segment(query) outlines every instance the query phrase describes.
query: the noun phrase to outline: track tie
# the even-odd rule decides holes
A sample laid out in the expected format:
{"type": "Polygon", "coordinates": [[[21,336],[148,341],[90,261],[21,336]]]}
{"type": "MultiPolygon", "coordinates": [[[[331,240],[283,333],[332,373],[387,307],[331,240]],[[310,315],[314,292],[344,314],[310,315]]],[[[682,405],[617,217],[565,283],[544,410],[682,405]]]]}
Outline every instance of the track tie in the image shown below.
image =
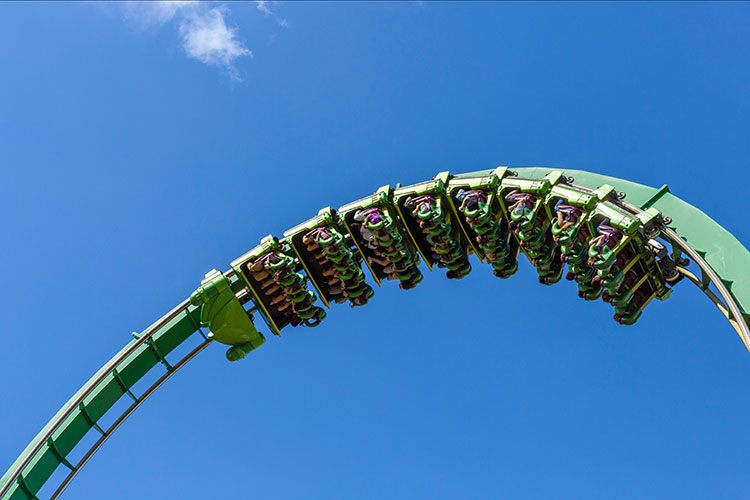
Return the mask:
{"type": "Polygon", "coordinates": [[[134,401],[138,401],[136,397],[126,385],[122,379],[117,369],[113,369],[112,373],[113,377],[116,381],[125,394],[128,394],[134,401]]]}
{"type": "Polygon", "coordinates": [[[158,361],[162,363],[166,368],[167,372],[170,372],[174,370],[172,366],[161,353],[153,339],[148,339],[145,343],[150,349],[158,361]]]}
{"type": "Polygon", "coordinates": [[[47,445],[52,453],[56,458],[59,462],[67,467],[72,471],[76,471],[76,467],[74,466],[59,452],[53,439],[49,438],[47,441],[47,445]]]}
{"type": "Polygon", "coordinates": [[[103,435],[108,435],[97,423],[90,415],[84,403],[79,403],[79,409],[81,413],[86,421],[90,426],[90,427],[94,428],[98,431],[103,435]]]}
{"type": "Polygon", "coordinates": [[[40,500],[36,495],[32,493],[25,481],[23,474],[19,474],[16,482],[21,490],[27,497],[30,500],[40,500]]]}

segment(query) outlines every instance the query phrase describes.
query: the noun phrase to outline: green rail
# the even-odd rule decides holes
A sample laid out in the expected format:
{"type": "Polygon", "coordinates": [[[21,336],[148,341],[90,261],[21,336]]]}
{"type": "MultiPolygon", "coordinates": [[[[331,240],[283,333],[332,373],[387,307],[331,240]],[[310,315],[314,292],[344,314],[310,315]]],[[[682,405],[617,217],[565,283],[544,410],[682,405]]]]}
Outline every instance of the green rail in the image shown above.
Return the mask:
{"type": "MultiPolygon", "coordinates": [[[[627,202],[623,204],[632,210],[654,208],[667,217],[664,232],[675,243],[679,245],[700,266],[702,274],[699,287],[713,299],[708,286],[713,283],[724,300],[725,314],[750,352],[750,265],[750,252],[729,232],[702,211],[670,193],[667,184],[658,189],[625,180],[584,171],[566,169],[564,174],[572,176],[577,184],[593,189],[606,184],[612,185],[619,191],[625,193],[627,202]]],[[[554,169],[536,167],[515,169],[529,177],[542,177],[554,169]]]]}
{"type": "MultiPolygon", "coordinates": [[[[582,171],[532,167],[489,170],[451,176],[446,172],[427,182],[395,189],[382,188],[375,195],[342,207],[338,216],[329,208],[312,220],[286,232],[283,241],[268,236],[259,247],[232,263],[232,270],[225,273],[211,272],[192,296],[134,338],[87,382],[46,425],[0,479],[0,500],[38,499],[37,494],[59,466],[70,472],[49,498],[56,498],[122,422],[171,376],[215,340],[231,346],[226,357],[233,362],[264,343],[264,339],[252,323],[253,313],[260,314],[273,334],[302,317],[309,327],[318,324],[326,314],[314,304],[316,291],[324,305],[349,300],[353,305],[364,305],[373,291],[358,270],[364,262],[378,285],[386,279],[398,279],[403,289],[413,287],[422,279],[416,263],[425,261],[429,269],[447,266],[453,278],[462,278],[472,269],[465,257],[472,253],[491,264],[501,279],[515,272],[511,261],[503,263],[490,246],[477,243],[469,232],[481,226],[466,226],[456,203],[455,190],[480,187],[490,195],[489,203],[500,215],[480,231],[513,227],[503,196],[517,191],[534,197],[535,203],[528,211],[540,237],[554,225],[554,214],[547,201],[559,193],[586,209],[591,221],[607,216],[627,232],[631,226],[639,230],[624,238],[615,251],[628,246],[643,250],[646,240],[659,238],[672,246],[671,256],[680,275],[700,288],[720,309],[750,351],[750,253],[732,235],[698,209],[669,193],[666,184],[658,189],[615,178],[582,171]],[[354,227],[367,210],[376,210],[388,230],[378,237],[383,246],[369,248],[354,227]],[[123,397],[132,401],[107,429],[100,427],[99,420],[123,397]],[[92,431],[100,436],[75,464],[69,460],[71,452],[92,431]],[[346,241],[346,247],[311,258],[316,242],[330,241],[346,241]],[[178,346],[191,339],[200,340],[190,353],[172,364],[167,358],[178,346]],[[156,382],[139,396],[133,393],[134,384],[150,373],[161,373],[156,382]],[[341,283],[335,294],[322,276],[326,264],[336,264],[331,280],[341,283]],[[383,252],[400,256],[388,266],[371,257],[383,252]],[[685,257],[700,268],[699,276],[687,270],[685,257]],[[284,285],[272,301],[265,292],[278,287],[284,285]],[[306,274],[302,280],[295,271],[298,263],[306,274]],[[285,311],[278,305],[286,300],[293,306],[285,311]],[[209,327],[210,333],[204,334],[201,327],[209,327]],[[313,232],[321,239],[311,241],[313,232]]],[[[554,283],[562,272],[541,262],[534,249],[523,243],[524,235],[516,232],[503,235],[512,255],[524,254],[537,264],[541,282],[554,283]]],[[[669,294],[656,266],[645,253],[640,263],[644,276],[633,288],[648,280],[653,290],[650,298],[666,298],[669,294]]],[[[559,253],[548,254],[559,259],[559,253]]]]}

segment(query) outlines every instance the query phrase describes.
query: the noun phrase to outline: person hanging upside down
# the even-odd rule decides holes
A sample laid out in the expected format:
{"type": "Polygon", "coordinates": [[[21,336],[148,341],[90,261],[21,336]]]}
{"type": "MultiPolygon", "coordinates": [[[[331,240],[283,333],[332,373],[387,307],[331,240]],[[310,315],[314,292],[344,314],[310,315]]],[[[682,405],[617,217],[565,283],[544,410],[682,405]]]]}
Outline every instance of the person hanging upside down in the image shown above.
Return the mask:
{"type": "Polygon", "coordinates": [[[518,208],[533,210],[534,202],[534,198],[532,194],[524,193],[517,189],[506,195],[505,199],[510,202],[514,203],[508,207],[508,211],[512,212],[518,208]]]}
{"type": "Polygon", "coordinates": [[[599,252],[602,252],[603,247],[607,246],[611,248],[614,247],[614,240],[619,235],[619,231],[615,228],[608,225],[609,221],[608,219],[598,225],[596,230],[598,235],[590,241],[589,245],[599,252]]]}
{"type": "Polygon", "coordinates": [[[563,232],[578,221],[579,211],[576,207],[569,205],[563,204],[563,200],[558,200],[554,208],[557,216],[557,227],[563,232]]]}

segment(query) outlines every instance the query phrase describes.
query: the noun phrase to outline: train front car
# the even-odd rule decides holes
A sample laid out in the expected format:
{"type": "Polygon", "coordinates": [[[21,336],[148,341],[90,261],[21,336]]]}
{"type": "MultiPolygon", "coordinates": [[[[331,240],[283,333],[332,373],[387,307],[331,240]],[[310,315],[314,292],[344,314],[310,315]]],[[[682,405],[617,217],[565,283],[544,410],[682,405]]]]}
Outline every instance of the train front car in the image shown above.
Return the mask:
{"type": "Polygon", "coordinates": [[[615,308],[614,319],[619,323],[628,325],[636,322],[649,302],[655,298],[662,300],[666,299],[671,291],[656,260],[655,252],[658,248],[658,241],[649,238],[650,228],[659,214],[656,210],[650,209],[634,215],[618,204],[618,195],[612,186],[604,185],[595,190],[598,201],[596,208],[589,214],[589,225],[594,231],[588,243],[587,257],[589,265],[596,269],[595,283],[601,283],[602,289],[601,298],[615,308]]]}

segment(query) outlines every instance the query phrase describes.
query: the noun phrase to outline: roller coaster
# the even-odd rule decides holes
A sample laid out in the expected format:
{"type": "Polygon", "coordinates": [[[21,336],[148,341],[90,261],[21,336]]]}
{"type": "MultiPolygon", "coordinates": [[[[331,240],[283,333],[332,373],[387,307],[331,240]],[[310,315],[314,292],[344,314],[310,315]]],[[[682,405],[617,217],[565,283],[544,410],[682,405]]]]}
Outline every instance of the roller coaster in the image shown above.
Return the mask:
{"type": "Polygon", "coordinates": [[[443,268],[448,279],[464,279],[476,265],[487,264],[498,279],[509,279],[517,270],[521,254],[533,265],[543,286],[552,285],[564,279],[576,282],[579,297],[587,301],[601,300],[612,306],[614,321],[625,326],[636,323],[650,303],[667,299],[678,284],[686,280],[699,288],[716,305],[750,351],[750,253],[728,232],[702,212],[671,194],[666,185],[658,189],[611,177],[575,170],[500,167],[490,170],[454,175],[446,171],[425,182],[408,186],[382,186],[374,194],[336,209],[326,208],[307,221],[283,233],[283,237],[266,236],[259,245],[232,262],[228,271],[211,270],[190,297],[141,333],[133,333],[133,339],[86,382],[39,433],[0,480],[0,500],[34,500],[60,466],[68,472],[49,498],[56,499],[124,420],[180,368],[214,342],[227,345],[226,359],[237,362],[266,342],[256,325],[264,324],[277,337],[285,327],[318,327],[333,304],[366,305],[374,295],[373,286],[366,281],[366,271],[377,286],[391,280],[404,290],[416,287],[423,278],[420,262],[428,269],[443,268]],[[100,426],[100,419],[123,398],[132,401],[107,429],[100,426]],[[99,436],[76,463],[71,463],[71,452],[90,432],[99,436]],[[198,346],[174,363],[167,358],[179,345],[198,337],[198,346]],[[134,392],[135,383],[154,371],[161,373],[156,382],[138,396],[134,392]]]}

